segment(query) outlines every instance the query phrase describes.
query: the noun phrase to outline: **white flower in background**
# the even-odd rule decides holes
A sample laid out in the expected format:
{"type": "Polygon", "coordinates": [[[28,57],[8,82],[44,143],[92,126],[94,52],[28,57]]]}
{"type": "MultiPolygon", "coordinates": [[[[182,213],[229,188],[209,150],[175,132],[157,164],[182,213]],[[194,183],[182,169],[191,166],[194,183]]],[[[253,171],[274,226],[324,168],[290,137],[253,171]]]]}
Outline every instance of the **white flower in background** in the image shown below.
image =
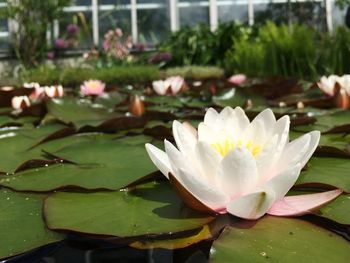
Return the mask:
{"type": "MultiPolygon", "coordinates": [[[[290,121],[289,116],[284,116],[276,121],[274,114],[270,109],[263,110],[251,123],[242,109],[238,107],[234,109],[227,107],[219,113],[210,108],[205,115],[204,122],[200,123],[197,130],[187,123],[180,124],[177,120],[173,124],[173,133],[177,148],[165,139],[165,152],[150,144],[146,144],[147,151],[151,159],[161,172],[174,183],[187,192],[185,196],[194,198],[207,208],[218,213],[230,213],[241,218],[252,219],[257,219],[266,213],[283,216],[300,215],[308,212],[331,200],[340,194],[342,190],[337,190],[316,194],[284,197],[295,183],[302,169],[310,158],[319,143],[320,135],[319,131],[310,132],[289,143],[289,129],[290,121]]],[[[185,202],[191,206],[190,202],[184,198],[185,202]]]]}
{"type": "Polygon", "coordinates": [[[15,96],[14,98],[13,96],[11,103],[12,101],[12,108],[16,110],[18,110],[26,108],[30,106],[30,101],[28,97],[29,96],[15,96]]]}
{"type": "Polygon", "coordinates": [[[43,87],[45,91],[45,95],[50,98],[58,97],[62,97],[64,95],[64,91],[62,85],[56,85],[54,86],[47,86],[43,87]]]}
{"type": "Polygon", "coordinates": [[[159,95],[164,95],[168,94],[175,95],[181,91],[185,85],[185,82],[183,78],[179,76],[172,76],[163,81],[164,80],[153,81],[153,83],[152,83],[154,91],[159,95]]]}
{"type": "Polygon", "coordinates": [[[336,91],[337,83],[339,86],[340,90],[345,92],[349,97],[350,95],[350,75],[336,76],[338,75],[330,75],[329,77],[323,76],[317,84],[320,89],[324,91],[327,95],[332,96],[334,96],[336,91]]]}
{"type": "Polygon", "coordinates": [[[40,84],[36,82],[27,83],[27,82],[23,84],[23,87],[26,88],[39,88],[40,86],[40,84]]]}

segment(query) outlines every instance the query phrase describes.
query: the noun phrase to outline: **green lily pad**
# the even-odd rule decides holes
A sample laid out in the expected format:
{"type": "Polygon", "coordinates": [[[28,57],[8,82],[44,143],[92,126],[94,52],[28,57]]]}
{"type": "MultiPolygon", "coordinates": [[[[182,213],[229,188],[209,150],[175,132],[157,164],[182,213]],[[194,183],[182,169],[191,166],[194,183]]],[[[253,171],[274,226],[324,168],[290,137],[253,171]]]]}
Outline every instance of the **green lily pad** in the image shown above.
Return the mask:
{"type": "Polygon", "coordinates": [[[18,193],[3,189],[0,192],[0,259],[9,257],[26,252],[41,246],[62,240],[65,236],[54,232],[47,229],[42,218],[42,202],[46,195],[31,194],[27,193],[18,193]]]}
{"type": "Polygon", "coordinates": [[[325,206],[322,207],[317,214],[321,216],[332,220],[337,222],[341,224],[350,225],[350,215],[349,211],[350,205],[350,195],[348,194],[343,194],[325,206]]]}
{"type": "Polygon", "coordinates": [[[307,169],[301,173],[295,185],[314,184],[323,184],[333,186],[342,189],[347,192],[350,192],[350,160],[345,158],[319,157],[312,157],[309,162],[307,169]]]}
{"type": "Polygon", "coordinates": [[[348,242],[339,236],[329,231],[299,219],[283,218],[266,216],[250,224],[247,221],[241,225],[234,225],[226,229],[214,243],[212,249],[211,262],[219,263],[224,262],[290,262],[297,262],[304,263],[315,262],[326,263],[331,262],[344,263],[348,262],[350,246],[348,242]]]}
{"type": "Polygon", "coordinates": [[[149,183],[127,191],[87,193],[54,193],[45,200],[44,211],[46,221],[49,228],[57,230],[67,230],[77,232],[99,235],[103,235],[123,237],[134,237],[138,236],[168,234],[198,229],[214,219],[212,217],[197,213],[187,208],[173,190],[167,182],[162,183],[149,183]]]}
{"type": "Polygon", "coordinates": [[[350,128],[350,110],[340,110],[331,112],[327,112],[327,114],[321,115],[316,116],[317,120],[315,124],[311,125],[301,126],[296,129],[296,130],[300,131],[305,132],[313,130],[318,130],[322,132],[336,133],[340,133],[349,132],[350,128]]]}
{"type": "Polygon", "coordinates": [[[9,173],[13,172],[24,162],[33,159],[44,159],[40,148],[31,149],[31,147],[35,145],[39,142],[45,137],[53,132],[58,130],[65,126],[59,124],[37,128],[28,128],[12,130],[8,130],[0,135],[0,145],[1,143],[0,152],[0,171],[9,173]]]}
{"type": "Polygon", "coordinates": [[[60,164],[34,169],[26,170],[9,176],[5,176],[0,179],[0,184],[7,187],[20,191],[50,191],[56,189],[69,188],[74,187],[92,190],[95,189],[105,189],[116,190],[122,188],[157,170],[150,160],[144,146],[145,142],[150,142],[152,138],[145,136],[136,136],[117,140],[96,138],[79,142],[63,148],[55,153],[59,157],[72,162],[77,163],[77,165],[69,164],[60,164]]]}
{"type": "Polygon", "coordinates": [[[106,120],[115,117],[122,116],[115,112],[109,110],[102,105],[98,104],[93,104],[88,100],[85,99],[83,100],[74,99],[69,97],[67,97],[63,99],[56,99],[49,101],[47,105],[48,113],[55,117],[61,121],[68,124],[73,123],[78,129],[82,127],[87,125],[96,126],[102,123],[106,120]]]}
{"type": "Polygon", "coordinates": [[[265,105],[266,105],[266,100],[262,97],[256,94],[249,92],[248,91],[241,88],[233,88],[229,90],[226,90],[225,92],[215,96],[213,96],[213,101],[216,105],[224,107],[228,106],[232,107],[236,107],[238,106],[242,107],[246,104],[247,100],[250,100],[254,106],[265,105]]]}

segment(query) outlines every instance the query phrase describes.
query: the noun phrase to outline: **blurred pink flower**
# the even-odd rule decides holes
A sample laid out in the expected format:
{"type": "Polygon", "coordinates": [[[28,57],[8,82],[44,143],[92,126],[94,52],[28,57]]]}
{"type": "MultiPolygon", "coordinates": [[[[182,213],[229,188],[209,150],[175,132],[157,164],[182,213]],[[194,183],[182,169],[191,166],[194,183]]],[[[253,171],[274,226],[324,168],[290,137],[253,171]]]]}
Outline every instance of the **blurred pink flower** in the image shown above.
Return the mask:
{"type": "Polygon", "coordinates": [[[103,94],[105,89],[105,83],[104,83],[99,80],[89,80],[87,81],[83,81],[85,82],[81,85],[80,90],[81,94],[84,96],[94,95],[99,96],[103,94]]]}
{"type": "Polygon", "coordinates": [[[228,80],[228,82],[232,84],[237,86],[241,85],[245,82],[247,78],[246,75],[242,74],[235,74],[237,75],[232,75],[228,80]]]}

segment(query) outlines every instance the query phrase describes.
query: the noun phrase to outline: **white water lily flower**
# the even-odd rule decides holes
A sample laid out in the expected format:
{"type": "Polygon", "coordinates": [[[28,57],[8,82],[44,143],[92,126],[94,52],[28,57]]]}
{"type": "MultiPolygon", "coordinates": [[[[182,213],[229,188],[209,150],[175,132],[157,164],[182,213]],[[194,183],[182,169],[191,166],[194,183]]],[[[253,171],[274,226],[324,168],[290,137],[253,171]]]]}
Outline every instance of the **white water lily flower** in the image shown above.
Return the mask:
{"type": "Polygon", "coordinates": [[[289,116],[284,116],[276,121],[274,114],[270,109],[263,110],[251,123],[240,107],[235,108],[227,107],[219,113],[212,108],[207,111],[204,118],[204,122],[200,123],[197,130],[187,123],[182,124],[177,121],[173,122],[173,132],[177,148],[165,139],[165,152],[150,144],[146,144],[147,151],[152,161],[167,178],[178,183],[192,197],[208,208],[218,213],[230,213],[241,218],[256,219],[267,213],[274,215],[298,215],[303,214],[331,200],[340,194],[342,190],[336,190],[319,194],[284,197],[297,180],[301,170],[310,158],[319,143],[320,135],[319,131],[310,132],[289,143],[289,116]]]}
{"type": "Polygon", "coordinates": [[[181,91],[185,84],[185,82],[183,78],[179,76],[172,76],[163,81],[164,80],[153,81],[152,85],[155,92],[159,95],[164,95],[168,94],[175,95],[181,91]]]}
{"type": "Polygon", "coordinates": [[[329,77],[323,76],[317,84],[321,90],[322,90],[327,94],[330,96],[334,96],[336,91],[336,84],[338,84],[340,89],[345,91],[349,97],[350,95],[350,75],[336,76],[338,75],[330,75],[329,77]]]}
{"type": "Polygon", "coordinates": [[[12,99],[11,104],[12,102],[12,108],[16,110],[18,110],[26,108],[30,106],[30,101],[28,97],[29,96],[14,96],[12,99]]]}
{"type": "Polygon", "coordinates": [[[46,96],[50,98],[58,97],[62,97],[64,95],[64,91],[62,85],[57,85],[53,86],[46,86],[44,87],[46,96]]]}

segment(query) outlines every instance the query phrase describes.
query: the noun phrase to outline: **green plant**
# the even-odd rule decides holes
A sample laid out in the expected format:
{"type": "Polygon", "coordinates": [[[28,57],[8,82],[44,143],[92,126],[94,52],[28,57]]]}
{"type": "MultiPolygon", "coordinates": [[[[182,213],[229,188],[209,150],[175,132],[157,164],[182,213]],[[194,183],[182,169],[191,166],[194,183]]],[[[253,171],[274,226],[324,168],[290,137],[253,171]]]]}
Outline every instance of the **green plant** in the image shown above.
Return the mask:
{"type": "Polygon", "coordinates": [[[250,75],[280,75],[312,78],[317,75],[316,65],[317,57],[317,50],[314,31],[307,27],[299,25],[294,25],[291,27],[284,25],[278,26],[271,22],[260,28],[256,37],[245,37],[236,38],[232,47],[226,54],[227,56],[226,67],[228,71],[239,72],[243,72],[250,75]]]}
{"type": "Polygon", "coordinates": [[[22,0],[20,1],[7,1],[7,6],[1,9],[1,15],[7,18],[14,19],[18,27],[13,36],[12,41],[12,47],[18,59],[25,65],[37,65],[46,55],[48,48],[46,36],[46,32],[53,25],[53,20],[61,16],[62,14],[63,7],[68,5],[72,0],[47,0],[43,1],[31,0],[22,0]]]}
{"type": "Polygon", "coordinates": [[[192,28],[186,27],[175,33],[171,35],[169,39],[164,42],[160,47],[160,50],[165,51],[169,51],[172,55],[172,59],[169,65],[206,65],[215,64],[215,59],[214,52],[216,48],[216,36],[210,30],[206,25],[201,24],[192,28]]]}
{"type": "Polygon", "coordinates": [[[324,38],[322,45],[322,54],[320,54],[319,61],[318,65],[320,65],[319,71],[321,75],[328,74],[339,74],[337,75],[348,74],[350,71],[350,65],[349,61],[350,55],[350,30],[345,27],[339,27],[333,36],[328,36],[324,38]]]}
{"type": "Polygon", "coordinates": [[[60,83],[65,86],[75,87],[80,85],[84,81],[90,79],[99,79],[108,84],[130,84],[146,82],[159,78],[159,71],[157,67],[151,66],[116,66],[108,68],[96,68],[98,69],[91,68],[69,67],[62,69],[43,66],[37,68],[25,71],[22,75],[21,78],[23,82],[38,82],[43,85],[51,85],[60,83]]]}

